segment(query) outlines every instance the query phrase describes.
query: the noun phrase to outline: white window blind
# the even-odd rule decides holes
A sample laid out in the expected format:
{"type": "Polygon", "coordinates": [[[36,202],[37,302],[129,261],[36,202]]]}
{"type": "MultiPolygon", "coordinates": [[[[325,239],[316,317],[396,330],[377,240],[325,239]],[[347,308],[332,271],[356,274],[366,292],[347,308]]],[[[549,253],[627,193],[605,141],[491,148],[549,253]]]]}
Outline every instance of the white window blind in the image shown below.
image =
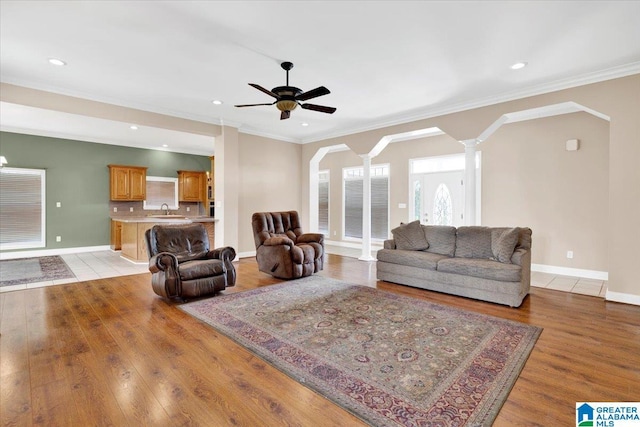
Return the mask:
{"type": "Polygon", "coordinates": [[[4,167],[0,169],[0,250],[14,249],[46,247],[45,232],[45,170],[4,167]]]}
{"type": "MultiPolygon", "coordinates": [[[[363,168],[344,169],[344,217],[345,237],[362,238],[362,216],[363,194],[363,168]]],[[[388,173],[388,166],[373,166],[371,169],[371,237],[377,239],[388,239],[388,190],[389,186],[388,173]]]]}
{"type": "Polygon", "coordinates": [[[319,232],[329,236],[329,171],[323,171],[319,173],[319,193],[318,191],[319,220],[318,224],[319,232]]]}

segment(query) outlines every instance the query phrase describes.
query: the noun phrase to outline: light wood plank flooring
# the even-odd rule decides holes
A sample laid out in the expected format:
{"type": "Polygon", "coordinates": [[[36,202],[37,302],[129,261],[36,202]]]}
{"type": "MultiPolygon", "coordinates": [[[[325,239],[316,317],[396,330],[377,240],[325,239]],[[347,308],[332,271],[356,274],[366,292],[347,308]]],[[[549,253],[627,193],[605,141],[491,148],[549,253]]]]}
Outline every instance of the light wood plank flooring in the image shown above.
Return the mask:
{"type": "MultiPolygon", "coordinates": [[[[176,426],[180,425],[231,426],[364,426],[363,422],[285,375],[208,326],[190,317],[152,292],[149,273],[0,293],[0,420],[4,426],[102,426],[176,426]]],[[[517,309],[375,281],[375,264],[330,254],[322,275],[482,313],[541,326],[543,332],[494,425],[499,426],[574,426],[576,401],[640,401],[640,307],[607,302],[600,298],[535,287],[521,308],[517,309]]],[[[223,293],[239,292],[280,282],[258,271],[254,259],[243,259],[237,264],[238,284],[223,293]]]]}

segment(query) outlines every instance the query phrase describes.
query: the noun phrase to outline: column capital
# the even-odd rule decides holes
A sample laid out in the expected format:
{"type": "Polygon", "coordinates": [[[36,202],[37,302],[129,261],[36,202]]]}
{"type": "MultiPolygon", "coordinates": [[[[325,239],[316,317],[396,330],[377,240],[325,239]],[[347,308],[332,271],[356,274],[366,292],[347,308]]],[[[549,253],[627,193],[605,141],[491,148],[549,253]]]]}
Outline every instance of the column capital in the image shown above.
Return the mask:
{"type": "Polygon", "coordinates": [[[474,138],[475,139],[471,139],[459,141],[459,142],[465,146],[465,148],[476,147],[480,142],[480,141],[474,138]]]}

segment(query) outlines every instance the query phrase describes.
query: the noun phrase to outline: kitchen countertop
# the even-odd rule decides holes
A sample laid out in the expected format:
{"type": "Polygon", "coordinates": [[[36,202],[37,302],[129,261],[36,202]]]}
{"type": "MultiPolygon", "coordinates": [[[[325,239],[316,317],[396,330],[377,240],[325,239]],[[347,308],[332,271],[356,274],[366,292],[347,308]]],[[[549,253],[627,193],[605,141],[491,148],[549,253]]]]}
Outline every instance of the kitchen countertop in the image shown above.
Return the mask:
{"type": "Polygon", "coordinates": [[[180,217],[146,216],[139,217],[111,217],[112,220],[125,223],[164,223],[183,224],[207,222],[217,222],[218,219],[211,217],[180,217]]]}

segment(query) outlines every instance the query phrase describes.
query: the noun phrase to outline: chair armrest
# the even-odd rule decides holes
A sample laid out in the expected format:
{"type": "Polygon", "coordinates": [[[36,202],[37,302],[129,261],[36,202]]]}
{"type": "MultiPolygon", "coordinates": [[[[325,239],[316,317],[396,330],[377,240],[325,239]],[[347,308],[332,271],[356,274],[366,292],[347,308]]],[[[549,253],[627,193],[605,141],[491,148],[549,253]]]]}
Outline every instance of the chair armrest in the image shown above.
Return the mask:
{"type": "Polygon", "coordinates": [[[168,269],[166,268],[172,267],[177,270],[178,262],[177,257],[170,253],[166,252],[162,252],[157,254],[150,258],[149,263],[149,269],[151,273],[156,273],[160,271],[164,271],[168,269]]]}
{"type": "Polygon", "coordinates": [[[390,239],[388,240],[384,240],[383,247],[385,249],[396,249],[395,241],[394,239],[390,239]]]}
{"type": "Polygon", "coordinates": [[[282,237],[278,236],[276,237],[271,237],[265,240],[263,243],[264,246],[275,246],[286,245],[292,247],[296,245],[294,243],[290,238],[286,237],[282,237]]]}
{"type": "Polygon", "coordinates": [[[296,243],[308,243],[315,242],[321,244],[325,243],[324,242],[324,234],[318,233],[306,233],[297,237],[297,239],[296,243]]]}
{"type": "Polygon", "coordinates": [[[208,258],[219,259],[225,261],[233,261],[237,255],[235,251],[232,247],[229,246],[225,247],[217,248],[209,252],[208,258]]]}

